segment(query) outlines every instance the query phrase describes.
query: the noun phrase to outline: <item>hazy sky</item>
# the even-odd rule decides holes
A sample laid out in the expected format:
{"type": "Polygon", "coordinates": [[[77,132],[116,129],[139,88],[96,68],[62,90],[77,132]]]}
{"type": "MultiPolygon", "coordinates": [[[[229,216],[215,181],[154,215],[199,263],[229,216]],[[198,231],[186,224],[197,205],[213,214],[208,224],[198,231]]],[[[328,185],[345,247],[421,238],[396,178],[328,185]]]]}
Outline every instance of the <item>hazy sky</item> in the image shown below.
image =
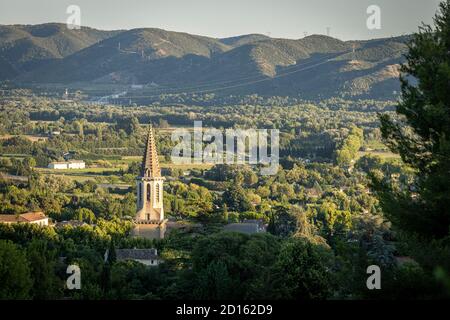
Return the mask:
{"type": "Polygon", "coordinates": [[[34,24],[48,22],[67,22],[66,8],[73,3],[81,8],[81,25],[102,29],[128,29],[142,27],[153,27],[215,37],[226,37],[251,33],[262,33],[273,37],[302,38],[306,34],[327,34],[327,27],[330,27],[330,35],[344,40],[375,38],[414,32],[422,21],[430,24],[438,6],[439,0],[106,0],[0,0],[0,24],[34,24]],[[381,9],[382,30],[368,30],[366,26],[367,15],[366,10],[369,5],[378,5],[381,9]]]}

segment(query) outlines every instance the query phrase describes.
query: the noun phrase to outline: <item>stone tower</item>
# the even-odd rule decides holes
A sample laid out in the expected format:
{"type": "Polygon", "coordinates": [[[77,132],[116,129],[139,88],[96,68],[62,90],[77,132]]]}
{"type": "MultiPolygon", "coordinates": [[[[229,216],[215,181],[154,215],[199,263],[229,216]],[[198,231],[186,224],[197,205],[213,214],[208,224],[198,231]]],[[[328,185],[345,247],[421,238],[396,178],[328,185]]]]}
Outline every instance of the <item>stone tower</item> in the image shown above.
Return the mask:
{"type": "Polygon", "coordinates": [[[164,179],[161,174],[152,126],[150,126],[147,137],[146,144],[140,176],[137,179],[137,212],[135,218],[135,222],[139,224],[150,224],[159,225],[164,223],[163,194],[163,185],[164,179]]]}

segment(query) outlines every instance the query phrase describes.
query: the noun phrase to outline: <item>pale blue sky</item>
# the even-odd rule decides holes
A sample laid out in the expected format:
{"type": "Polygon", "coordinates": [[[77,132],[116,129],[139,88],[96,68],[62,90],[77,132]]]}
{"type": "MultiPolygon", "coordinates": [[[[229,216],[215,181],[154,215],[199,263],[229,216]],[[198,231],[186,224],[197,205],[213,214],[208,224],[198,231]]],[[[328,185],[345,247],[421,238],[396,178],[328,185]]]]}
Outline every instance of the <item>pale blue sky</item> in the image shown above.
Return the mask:
{"type": "Polygon", "coordinates": [[[251,33],[267,34],[273,37],[301,38],[306,34],[326,34],[329,26],[331,36],[345,40],[376,38],[415,32],[422,21],[430,24],[438,6],[439,0],[107,0],[0,0],[0,24],[34,24],[48,22],[65,22],[67,18],[66,9],[70,4],[78,4],[81,9],[81,24],[100,29],[128,29],[142,27],[153,27],[215,37],[226,37],[251,33]],[[366,29],[367,7],[373,4],[380,6],[382,15],[382,30],[370,30],[366,29]]]}

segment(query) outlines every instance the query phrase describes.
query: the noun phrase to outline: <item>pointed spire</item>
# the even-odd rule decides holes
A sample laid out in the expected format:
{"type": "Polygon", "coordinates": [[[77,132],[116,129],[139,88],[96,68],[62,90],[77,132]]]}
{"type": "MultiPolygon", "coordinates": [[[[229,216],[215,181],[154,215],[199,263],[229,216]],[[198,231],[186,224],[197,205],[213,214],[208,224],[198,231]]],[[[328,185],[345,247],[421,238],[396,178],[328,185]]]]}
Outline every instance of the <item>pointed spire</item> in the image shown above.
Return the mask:
{"type": "Polygon", "coordinates": [[[142,165],[141,174],[142,177],[161,177],[161,173],[159,165],[158,157],[156,147],[153,131],[152,125],[150,124],[148,133],[147,138],[143,161],[142,165]]]}

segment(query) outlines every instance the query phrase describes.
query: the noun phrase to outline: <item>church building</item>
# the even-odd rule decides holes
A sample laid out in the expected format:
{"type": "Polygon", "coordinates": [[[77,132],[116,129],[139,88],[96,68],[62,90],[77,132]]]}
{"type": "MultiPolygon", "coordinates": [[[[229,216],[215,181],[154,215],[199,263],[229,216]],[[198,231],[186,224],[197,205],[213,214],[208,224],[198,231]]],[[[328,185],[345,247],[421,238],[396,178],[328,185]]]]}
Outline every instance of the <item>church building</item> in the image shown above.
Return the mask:
{"type": "Polygon", "coordinates": [[[150,127],[147,136],[144,154],[140,175],[137,179],[137,212],[134,219],[135,224],[134,235],[149,238],[163,238],[165,231],[167,221],[164,217],[163,198],[163,183],[165,179],[161,175],[158,157],[152,125],[150,127]]]}

